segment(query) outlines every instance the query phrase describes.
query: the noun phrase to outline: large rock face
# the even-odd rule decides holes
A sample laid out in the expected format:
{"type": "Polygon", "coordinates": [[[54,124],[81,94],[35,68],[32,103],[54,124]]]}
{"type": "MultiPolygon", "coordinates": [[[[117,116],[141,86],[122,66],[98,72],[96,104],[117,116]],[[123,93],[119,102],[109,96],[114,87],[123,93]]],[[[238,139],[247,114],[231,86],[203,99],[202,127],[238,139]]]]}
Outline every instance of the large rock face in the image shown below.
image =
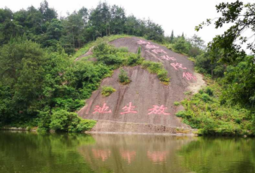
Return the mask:
{"type": "Polygon", "coordinates": [[[148,41],[133,37],[134,38],[124,38],[118,39],[110,43],[111,44],[117,47],[127,47],[130,52],[137,52],[140,45],[142,52],[142,56],[147,60],[159,62],[162,62],[167,70],[170,78],[170,84],[166,85],[159,81],[156,75],[149,73],[146,69],[142,69],[140,66],[124,68],[130,78],[133,81],[127,85],[123,85],[118,82],[119,69],[115,71],[112,77],[106,78],[101,82],[101,86],[113,86],[117,91],[107,97],[101,96],[101,87],[92,94],[91,98],[86,101],[87,103],[78,113],[82,118],[99,120],[96,126],[91,131],[116,132],[136,132],[147,133],[149,128],[150,133],[156,132],[161,133],[175,133],[176,131],[168,129],[183,128],[190,128],[183,123],[174,115],[181,107],[174,106],[174,102],[183,100],[185,96],[184,93],[192,83],[196,83],[197,79],[193,73],[193,63],[184,56],[173,52],[162,46],[148,41]]]}

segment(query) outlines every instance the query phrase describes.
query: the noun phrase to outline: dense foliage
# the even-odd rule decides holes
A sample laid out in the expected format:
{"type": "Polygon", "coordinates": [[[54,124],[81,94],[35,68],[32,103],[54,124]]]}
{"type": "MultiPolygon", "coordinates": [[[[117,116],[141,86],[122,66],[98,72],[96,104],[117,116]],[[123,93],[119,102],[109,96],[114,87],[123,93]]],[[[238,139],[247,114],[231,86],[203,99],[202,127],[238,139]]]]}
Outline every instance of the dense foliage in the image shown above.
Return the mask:
{"type": "MultiPolygon", "coordinates": [[[[140,20],[132,16],[126,16],[124,9],[115,5],[111,6],[106,3],[99,3],[95,9],[88,10],[84,7],[64,17],[59,16],[53,8],[50,8],[47,1],[43,1],[38,9],[33,6],[14,12],[7,8],[0,10],[0,125],[27,126],[38,126],[43,130],[48,130],[51,128],[56,130],[74,132],[82,131],[92,127],[95,121],[86,122],[77,117],[75,111],[85,104],[85,99],[89,98],[92,92],[98,88],[100,82],[104,77],[111,76],[113,70],[123,66],[132,66],[142,64],[143,60],[140,53],[136,54],[129,54],[126,48],[116,49],[103,42],[111,40],[121,36],[112,36],[105,39],[98,39],[96,38],[114,34],[128,34],[137,36],[141,36],[161,42],[164,38],[162,27],[149,20],[140,20]],[[76,53],[73,57],[77,58],[95,45],[93,56],[97,57],[96,61],[88,61],[85,59],[74,63],[73,59],[67,55],[76,53]],[[89,44],[75,53],[76,48],[81,48],[85,43],[89,44]]],[[[106,93],[109,94],[109,87],[106,93]]]]}
{"type": "Polygon", "coordinates": [[[196,35],[194,35],[190,38],[185,38],[184,35],[175,37],[173,31],[170,37],[165,37],[165,46],[174,51],[180,53],[187,55],[187,56],[195,58],[202,54],[205,50],[205,47],[204,42],[201,38],[196,35]]]}
{"type": "Polygon", "coordinates": [[[105,67],[99,66],[92,66],[88,63],[80,62],[73,64],[60,46],[57,52],[54,52],[41,48],[39,44],[29,41],[24,38],[19,38],[11,41],[0,49],[0,72],[1,76],[0,85],[0,96],[1,100],[0,115],[0,121],[1,125],[6,124],[18,125],[23,124],[34,126],[40,124],[42,128],[48,129],[51,121],[50,115],[55,111],[63,109],[68,112],[72,112],[84,105],[84,98],[89,97],[92,91],[96,89],[97,84],[101,79],[103,77],[101,73],[110,71],[105,67]],[[93,79],[94,83],[83,79],[92,75],[96,77],[93,79]],[[86,89],[82,90],[80,89],[86,86],[86,89]]]}
{"type": "MultiPolygon", "coordinates": [[[[113,71],[122,66],[130,66],[141,65],[144,61],[139,50],[137,54],[127,52],[129,51],[125,48],[116,48],[104,42],[105,39],[99,39],[98,44],[93,50],[93,56],[97,59],[90,59],[91,56],[75,61],[66,54],[61,46],[58,46],[57,51],[53,51],[50,49],[43,48],[37,43],[27,40],[25,36],[21,38],[13,39],[7,44],[0,48],[0,72],[1,76],[0,81],[0,125],[25,126],[39,126],[40,130],[45,130],[54,129],[58,131],[78,132],[86,130],[92,127],[96,122],[84,120],[77,117],[75,111],[86,104],[84,100],[89,98],[94,90],[98,89],[100,83],[103,78],[111,76],[113,71]]],[[[106,96],[115,91],[112,87],[103,87],[102,94],[106,96]]],[[[157,73],[164,70],[162,65],[158,63],[157,73]]],[[[158,77],[161,80],[166,78],[168,74],[166,73],[158,77]]]]}
{"type": "MultiPolygon", "coordinates": [[[[221,13],[221,17],[216,20],[215,25],[216,28],[220,28],[227,23],[232,23],[233,25],[221,35],[215,37],[205,50],[199,55],[193,59],[197,70],[202,73],[213,78],[217,82],[212,85],[217,93],[217,94],[212,95],[208,93],[208,88],[200,91],[200,93],[188,98],[184,101],[182,103],[186,109],[178,113],[177,116],[183,117],[185,122],[193,127],[201,129],[203,134],[230,135],[254,135],[255,131],[254,127],[255,123],[255,109],[254,105],[255,97],[255,79],[254,72],[255,68],[254,57],[254,42],[248,43],[247,49],[251,51],[253,55],[247,55],[245,51],[241,49],[241,44],[248,42],[249,40],[241,34],[246,28],[254,28],[255,12],[254,14],[255,4],[244,4],[237,0],[236,2],[230,3],[222,3],[216,6],[217,11],[221,13]],[[242,40],[238,44],[237,40],[242,40]]],[[[195,28],[199,31],[205,24],[211,24],[212,20],[208,19],[206,23],[204,22],[195,28]]],[[[251,30],[252,33],[254,37],[254,30],[251,30]]]]}
{"type": "Polygon", "coordinates": [[[199,133],[206,135],[225,135],[229,136],[234,135],[255,135],[255,128],[253,127],[252,120],[249,110],[237,105],[235,106],[231,106],[226,104],[222,104],[219,98],[222,92],[222,88],[215,82],[208,77],[206,81],[208,86],[200,91],[196,94],[192,96],[189,96],[184,100],[180,103],[185,107],[185,111],[179,111],[176,115],[183,118],[185,123],[189,124],[191,127],[195,128],[200,129],[199,133]]]}
{"type": "Polygon", "coordinates": [[[39,8],[37,10],[34,6],[28,7],[25,11],[24,9],[14,12],[7,8],[3,9],[0,9],[0,46],[9,42],[10,39],[19,36],[26,35],[27,38],[40,44],[44,47],[49,47],[56,51],[58,43],[62,46],[68,54],[73,53],[76,48],[81,48],[86,43],[97,39],[96,38],[114,34],[126,34],[138,36],[143,36],[147,38],[162,42],[164,37],[164,30],[158,25],[149,20],[140,20],[133,16],[126,16],[124,8],[115,5],[111,6],[106,3],[99,3],[95,9],[89,10],[87,8],[83,7],[79,10],[67,15],[66,17],[58,16],[57,12],[52,8],[50,8],[48,3],[46,0],[41,3],[39,8]]]}
{"type": "MultiPolygon", "coordinates": [[[[215,27],[219,28],[229,23],[232,25],[221,35],[216,36],[211,43],[208,44],[209,52],[214,56],[211,56],[211,60],[217,64],[213,69],[217,71],[221,68],[225,73],[223,83],[225,89],[223,97],[224,96],[223,100],[230,100],[234,103],[240,104],[245,107],[251,109],[254,115],[255,87],[255,79],[254,72],[255,68],[254,63],[254,56],[255,50],[254,45],[254,41],[250,40],[254,36],[255,18],[255,3],[251,4],[252,3],[245,4],[238,0],[231,3],[221,3],[216,6],[217,12],[221,13],[221,17],[217,18],[215,22],[215,27]],[[247,52],[250,51],[252,56],[248,56],[241,46],[241,45],[247,42],[247,52]],[[248,38],[243,35],[243,31],[248,30],[246,29],[250,29],[251,36],[248,38]]],[[[211,24],[212,20],[208,18],[207,22],[204,22],[195,28],[199,30],[204,26],[202,25],[211,24]]]]}

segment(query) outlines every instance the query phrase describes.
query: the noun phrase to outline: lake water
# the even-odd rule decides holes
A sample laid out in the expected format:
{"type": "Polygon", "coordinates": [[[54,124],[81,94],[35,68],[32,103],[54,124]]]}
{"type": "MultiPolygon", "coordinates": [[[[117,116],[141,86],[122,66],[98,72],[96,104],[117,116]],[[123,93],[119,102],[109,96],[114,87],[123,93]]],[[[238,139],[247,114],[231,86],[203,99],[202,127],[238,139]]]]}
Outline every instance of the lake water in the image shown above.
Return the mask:
{"type": "Polygon", "coordinates": [[[52,134],[42,135],[30,133],[4,132],[0,132],[0,172],[3,173],[222,173],[255,173],[255,139],[243,138],[212,138],[190,137],[154,136],[144,135],[112,135],[104,134],[91,136],[82,134],[77,135],[63,134],[52,134]]]}

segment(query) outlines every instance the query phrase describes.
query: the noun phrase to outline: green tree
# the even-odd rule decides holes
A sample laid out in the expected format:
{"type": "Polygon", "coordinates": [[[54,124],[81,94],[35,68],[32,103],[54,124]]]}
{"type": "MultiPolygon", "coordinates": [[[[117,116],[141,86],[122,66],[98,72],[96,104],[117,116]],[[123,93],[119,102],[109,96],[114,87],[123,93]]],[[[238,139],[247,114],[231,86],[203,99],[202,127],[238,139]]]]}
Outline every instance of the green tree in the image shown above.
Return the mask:
{"type": "Polygon", "coordinates": [[[101,36],[109,35],[110,33],[110,25],[111,17],[110,6],[106,3],[99,3],[96,9],[92,10],[91,14],[89,19],[92,26],[94,26],[95,31],[94,29],[95,35],[96,37],[101,36]]]}
{"type": "Polygon", "coordinates": [[[13,20],[13,14],[11,10],[7,8],[3,9],[0,9],[0,45],[2,45],[8,43],[10,39],[15,37],[18,36],[22,35],[23,30],[22,27],[17,21],[13,20]]]}
{"type": "Polygon", "coordinates": [[[218,58],[219,60],[219,52],[215,52],[207,51],[208,52],[204,52],[196,57],[196,61],[195,65],[199,72],[207,74],[210,74],[212,78],[217,77],[222,77],[224,76],[225,66],[217,61],[218,58]],[[214,55],[215,59],[213,60],[212,61],[214,55]],[[217,56],[217,60],[216,58],[217,56]]]}
{"type": "Polygon", "coordinates": [[[131,35],[137,35],[137,31],[139,24],[135,16],[131,15],[133,16],[128,16],[125,23],[125,33],[131,35]]]}
{"type": "MultiPolygon", "coordinates": [[[[213,51],[222,50],[218,61],[223,64],[227,65],[227,71],[224,79],[225,83],[225,88],[224,92],[225,100],[230,100],[235,104],[239,103],[250,108],[254,109],[254,100],[255,96],[254,83],[255,79],[254,75],[254,56],[247,56],[244,50],[242,49],[240,44],[247,43],[248,39],[244,36],[242,34],[243,31],[250,28],[254,28],[255,24],[255,3],[251,4],[252,3],[244,4],[238,0],[231,3],[227,3],[223,2],[216,6],[217,12],[221,13],[221,17],[217,18],[215,22],[215,27],[220,28],[229,23],[232,24],[222,35],[217,35],[209,45],[210,50],[213,51]],[[238,40],[242,42],[237,43],[238,40]]],[[[197,26],[196,30],[201,30],[205,24],[211,24],[212,20],[207,18],[207,21],[197,26]]],[[[255,53],[254,42],[250,42],[247,47],[253,54],[255,53]]],[[[254,30],[252,29],[251,31],[254,37],[254,30]]],[[[211,57],[214,59],[217,57],[211,57]]]]}
{"type": "Polygon", "coordinates": [[[52,19],[56,19],[57,17],[57,13],[53,8],[49,8],[49,6],[48,2],[45,0],[40,4],[39,12],[40,11],[43,17],[43,21],[46,22],[50,22],[52,19]]]}
{"type": "Polygon", "coordinates": [[[204,40],[202,40],[199,36],[198,37],[195,33],[190,40],[191,43],[193,47],[196,47],[200,49],[205,49],[204,40]]]}
{"type": "Polygon", "coordinates": [[[174,31],[172,30],[170,38],[170,43],[173,43],[174,41],[174,37],[175,39],[174,35],[174,31]]]}
{"type": "Polygon", "coordinates": [[[191,46],[188,53],[189,55],[189,56],[193,57],[197,57],[199,55],[204,51],[202,50],[205,50],[204,42],[201,38],[196,35],[192,35],[194,36],[190,39],[189,40],[189,41],[191,45],[191,46]]]}
{"type": "Polygon", "coordinates": [[[57,47],[55,46],[59,43],[60,37],[61,39],[63,27],[61,21],[60,21],[57,19],[52,19],[52,20],[49,24],[47,28],[46,34],[44,36],[42,44],[45,47],[53,46],[57,47]]]}
{"type": "Polygon", "coordinates": [[[131,82],[126,71],[122,68],[121,67],[120,72],[118,78],[119,78],[119,82],[123,84],[127,84],[131,82]]]}
{"type": "Polygon", "coordinates": [[[62,36],[61,41],[62,46],[66,49],[68,53],[72,53],[74,51],[68,50],[69,49],[80,48],[86,41],[84,35],[85,28],[87,24],[86,22],[87,20],[87,10],[84,8],[83,8],[77,12],[75,11],[66,18],[62,19],[63,27],[63,32],[62,36]]]}
{"type": "MultiPolygon", "coordinates": [[[[224,34],[216,36],[213,40],[209,45],[212,50],[220,48],[224,49],[223,55],[221,59],[224,63],[231,64],[237,64],[240,60],[245,58],[245,52],[241,48],[240,44],[236,43],[237,40],[239,40],[243,43],[247,42],[247,38],[242,35],[242,30],[243,31],[249,28],[254,28],[255,13],[254,15],[255,9],[255,4],[251,4],[249,3],[245,5],[238,0],[232,3],[221,3],[216,6],[216,10],[222,15],[215,22],[215,26],[217,29],[223,26],[228,23],[232,24],[224,33],[224,34]]],[[[195,27],[198,32],[203,26],[207,24],[211,24],[212,19],[207,19],[207,21],[195,27]]],[[[254,54],[255,51],[254,46],[254,42],[249,43],[247,48],[251,50],[254,54]]]]}
{"type": "Polygon", "coordinates": [[[182,37],[177,37],[179,38],[176,38],[175,42],[173,47],[174,47],[175,50],[180,53],[184,53],[188,54],[189,50],[190,50],[191,44],[188,42],[182,37]]]}
{"type": "Polygon", "coordinates": [[[153,23],[152,21],[148,20],[147,23],[147,31],[146,33],[147,39],[154,40],[160,42],[164,41],[163,40],[164,32],[160,25],[153,23]]]}
{"type": "Polygon", "coordinates": [[[110,21],[111,34],[122,34],[124,31],[124,26],[126,19],[125,13],[124,9],[118,6],[114,5],[111,8],[111,23],[110,21]]]}
{"type": "Polygon", "coordinates": [[[23,38],[17,40],[13,40],[8,44],[4,45],[0,50],[0,77],[1,83],[3,83],[11,89],[12,95],[12,103],[16,110],[13,112],[13,116],[18,114],[20,118],[29,115],[34,115],[40,107],[40,99],[42,95],[42,89],[43,77],[44,71],[43,66],[47,58],[46,57],[44,52],[38,44],[34,43],[23,38]]]}

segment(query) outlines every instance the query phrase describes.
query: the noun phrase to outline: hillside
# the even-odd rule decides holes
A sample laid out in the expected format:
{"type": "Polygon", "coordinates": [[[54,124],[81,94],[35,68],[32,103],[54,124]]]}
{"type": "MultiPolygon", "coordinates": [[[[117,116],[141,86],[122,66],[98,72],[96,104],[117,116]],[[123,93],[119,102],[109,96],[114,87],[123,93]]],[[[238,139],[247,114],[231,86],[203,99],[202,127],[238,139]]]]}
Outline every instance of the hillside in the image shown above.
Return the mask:
{"type": "Polygon", "coordinates": [[[112,76],[104,79],[101,83],[99,89],[93,92],[92,96],[86,101],[87,104],[80,110],[78,111],[78,115],[86,119],[92,119],[97,120],[97,124],[90,132],[125,132],[148,133],[174,133],[178,132],[178,129],[191,129],[187,125],[183,124],[175,115],[177,111],[181,110],[182,106],[175,106],[174,102],[183,100],[185,97],[185,92],[189,91],[190,86],[197,90],[204,84],[200,75],[194,74],[194,67],[193,62],[189,61],[185,56],[173,52],[162,46],[149,41],[134,37],[129,38],[123,38],[117,39],[109,43],[117,47],[126,47],[131,52],[136,53],[141,46],[141,56],[147,60],[158,62],[162,62],[170,78],[170,83],[166,85],[159,80],[156,75],[150,73],[145,69],[140,66],[130,67],[124,67],[124,68],[132,82],[126,85],[124,85],[118,82],[119,69],[115,70],[112,76]],[[103,86],[111,86],[117,90],[108,97],[102,96],[101,91],[103,86]]]}

